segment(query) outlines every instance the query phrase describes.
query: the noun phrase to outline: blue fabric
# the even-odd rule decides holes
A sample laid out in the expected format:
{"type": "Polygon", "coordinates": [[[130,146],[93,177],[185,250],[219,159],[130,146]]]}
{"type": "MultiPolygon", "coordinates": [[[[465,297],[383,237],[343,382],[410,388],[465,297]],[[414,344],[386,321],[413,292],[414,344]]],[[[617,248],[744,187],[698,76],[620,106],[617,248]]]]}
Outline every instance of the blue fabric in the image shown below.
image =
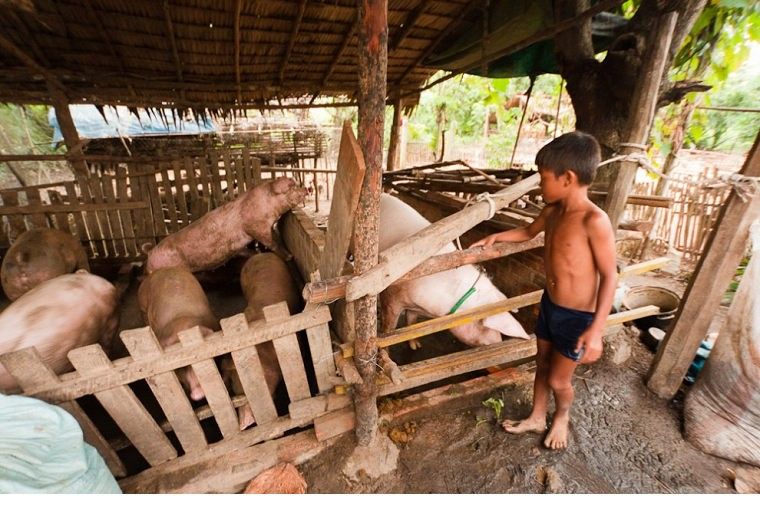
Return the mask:
{"type": "Polygon", "coordinates": [[[553,303],[545,290],[541,300],[540,309],[535,333],[537,338],[551,342],[554,349],[562,355],[575,361],[579,361],[583,353],[583,349],[579,354],[574,351],[579,338],[591,324],[594,317],[594,313],[567,308],[553,303]]]}
{"type": "Polygon", "coordinates": [[[64,409],[33,398],[16,395],[7,396],[0,393],[0,493],[91,493],[100,494],[121,492],[115,479],[96,450],[84,442],[82,432],[76,420],[64,409]]]}

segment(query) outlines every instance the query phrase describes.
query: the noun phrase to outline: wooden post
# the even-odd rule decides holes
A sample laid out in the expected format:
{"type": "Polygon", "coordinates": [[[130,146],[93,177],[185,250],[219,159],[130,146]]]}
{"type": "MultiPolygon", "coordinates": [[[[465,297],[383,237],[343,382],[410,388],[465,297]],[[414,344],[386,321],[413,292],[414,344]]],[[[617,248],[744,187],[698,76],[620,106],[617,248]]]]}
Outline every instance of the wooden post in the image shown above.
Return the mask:
{"type": "Polygon", "coordinates": [[[89,172],[85,161],[82,157],[82,146],[69,107],[68,100],[63,92],[49,85],[49,90],[55,110],[57,120],[68,151],[74,157],[69,159],[73,171],[76,176],[87,178],[89,177],[89,172]]]}
{"type": "MultiPolygon", "coordinates": [[[[358,274],[364,273],[376,265],[378,257],[378,222],[382,172],[382,155],[387,66],[387,0],[358,0],[358,67],[359,85],[358,104],[359,118],[358,123],[359,141],[364,157],[366,168],[359,204],[361,211],[356,217],[355,234],[355,267],[358,274]]],[[[356,436],[359,446],[369,446],[377,434],[378,413],[376,404],[377,390],[375,382],[377,352],[376,337],[377,331],[376,296],[369,295],[358,299],[356,306],[356,334],[355,347],[357,367],[363,379],[363,383],[355,387],[356,427],[356,436]]]]}
{"type": "MultiPolygon", "coordinates": [[[[756,195],[745,202],[732,191],[721,211],[681,302],[672,327],[660,345],[648,375],[648,387],[659,396],[665,398],[672,397],[677,391],[707,331],[723,295],[746,249],[749,227],[760,214],[760,196],[756,195]]],[[[760,133],[739,174],[751,177],[760,177],[760,133]]]]}
{"type": "MultiPolygon", "coordinates": [[[[629,118],[626,132],[628,133],[626,142],[630,144],[646,145],[657,105],[658,93],[669,51],[678,14],[671,12],[661,17],[651,41],[636,84],[636,90],[630,108],[629,118]]],[[[619,166],[618,174],[609,190],[604,207],[615,230],[618,226],[639,164],[633,161],[622,161],[619,166]]],[[[641,152],[641,149],[634,146],[623,146],[619,151],[621,155],[641,152]]]]}
{"type": "Polygon", "coordinates": [[[403,120],[402,115],[403,102],[399,94],[396,94],[394,101],[394,106],[393,122],[391,127],[389,148],[387,158],[386,171],[391,172],[399,169],[400,155],[400,150],[399,137],[401,124],[403,120]]]}

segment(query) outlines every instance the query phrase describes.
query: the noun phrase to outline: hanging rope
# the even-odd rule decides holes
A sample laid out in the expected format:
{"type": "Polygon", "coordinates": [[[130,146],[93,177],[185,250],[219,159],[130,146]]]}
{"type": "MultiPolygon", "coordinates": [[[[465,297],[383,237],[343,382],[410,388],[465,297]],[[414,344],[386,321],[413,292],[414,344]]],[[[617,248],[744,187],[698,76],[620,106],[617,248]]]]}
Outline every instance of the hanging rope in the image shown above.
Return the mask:
{"type": "Polygon", "coordinates": [[[526,94],[527,95],[525,104],[518,128],[514,145],[513,150],[508,168],[513,168],[513,162],[515,157],[520,136],[521,129],[527,112],[536,76],[530,76],[530,84],[526,94]]]}
{"type": "Polygon", "coordinates": [[[616,155],[600,163],[599,167],[615,162],[624,161],[636,162],[641,168],[666,180],[682,183],[702,188],[712,187],[719,184],[731,186],[739,198],[745,203],[754,196],[760,193],[760,177],[745,176],[741,174],[735,174],[722,175],[703,181],[698,182],[693,180],[669,176],[656,169],[651,161],[646,154],[647,147],[641,144],[627,143],[620,143],[620,147],[629,147],[639,151],[623,155],[616,155]]]}

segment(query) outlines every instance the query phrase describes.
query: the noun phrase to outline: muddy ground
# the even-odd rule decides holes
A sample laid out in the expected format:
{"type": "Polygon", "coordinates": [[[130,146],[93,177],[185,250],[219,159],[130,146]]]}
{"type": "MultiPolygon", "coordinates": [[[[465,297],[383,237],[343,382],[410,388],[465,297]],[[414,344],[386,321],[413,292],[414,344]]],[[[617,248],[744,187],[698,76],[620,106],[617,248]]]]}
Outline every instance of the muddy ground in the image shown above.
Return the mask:
{"type": "MultiPolygon", "coordinates": [[[[542,446],[544,434],[514,435],[505,433],[496,423],[494,411],[483,406],[480,402],[491,397],[504,399],[504,418],[523,418],[530,412],[532,385],[528,382],[509,386],[472,399],[463,406],[443,406],[411,418],[402,419],[382,428],[385,433],[393,431],[400,453],[397,470],[374,480],[366,475],[352,482],[341,473],[342,465],[354,450],[353,434],[343,435],[338,443],[300,467],[311,493],[717,493],[733,492],[728,471],[735,466],[730,462],[703,453],[682,439],[682,392],[672,401],[660,400],[645,387],[644,379],[655,354],[629,329],[610,336],[602,360],[592,366],[579,366],[574,384],[576,396],[572,414],[570,445],[566,451],[551,451],[542,446]],[[630,344],[630,358],[619,365],[619,350],[630,344]]],[[[627,280],[632,285],[645,284],[668,287],[682,294],[685,284],[668,275],[650,274],[627,280]]],[[[713,326],[718,326],[726,310],[722,307],[713,326]]]]}

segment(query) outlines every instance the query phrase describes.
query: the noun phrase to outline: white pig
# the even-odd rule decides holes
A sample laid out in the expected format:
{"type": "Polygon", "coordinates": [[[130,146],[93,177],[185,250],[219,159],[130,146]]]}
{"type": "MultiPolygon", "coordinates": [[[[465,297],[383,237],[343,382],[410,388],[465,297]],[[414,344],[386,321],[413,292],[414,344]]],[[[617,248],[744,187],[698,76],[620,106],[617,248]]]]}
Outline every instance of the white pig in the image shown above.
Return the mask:
{"type": "MultiPolygon", "coordinates": [[[[119,301],[116,288],[105,279],[82,270],[75,273],[65,274],[43,282],[14,301],[0,316],[0,354],[35,346],[43,360],[58,375],[73,369],[66,355],[72,349],[100,342],[108,352],[119,321],[117,306],[119,301]]],[[[4,367],[0,364],[0,390],[7,393],[16,390],[16,381],[4,367]]]]}
{"type": "MultiPolygon", "coordinates": [[[[419,315],[429,318],[447,315],[464,294],[474,285],[476,291],[464,301],[457,311],[464,311],[484,305],[506,300],[505,296],[495,287],[487,276],[472,265],[466,265],[457,268],[392,285],[380,294],[382,332],[389,332],[396,327],[401,312],[406,311],[408,325],[412,324],[419,315]]],[[[380,202],[379,231],[379,248],[381,252],[408,237],[427,227],[431,224],[413,208],[397,198],[387,194],[382,194],[380,202]]],[[[501,341],[501,334],[513,337],[530,338],[525,331],[510,313],[506,311],[476,322],[452,328],[451,332],[462,342],[471,346],[494,344],[501,341]]],[[[438,250],[438,255],[455,251],[454,245],[450,243],[438,250]]]]}

